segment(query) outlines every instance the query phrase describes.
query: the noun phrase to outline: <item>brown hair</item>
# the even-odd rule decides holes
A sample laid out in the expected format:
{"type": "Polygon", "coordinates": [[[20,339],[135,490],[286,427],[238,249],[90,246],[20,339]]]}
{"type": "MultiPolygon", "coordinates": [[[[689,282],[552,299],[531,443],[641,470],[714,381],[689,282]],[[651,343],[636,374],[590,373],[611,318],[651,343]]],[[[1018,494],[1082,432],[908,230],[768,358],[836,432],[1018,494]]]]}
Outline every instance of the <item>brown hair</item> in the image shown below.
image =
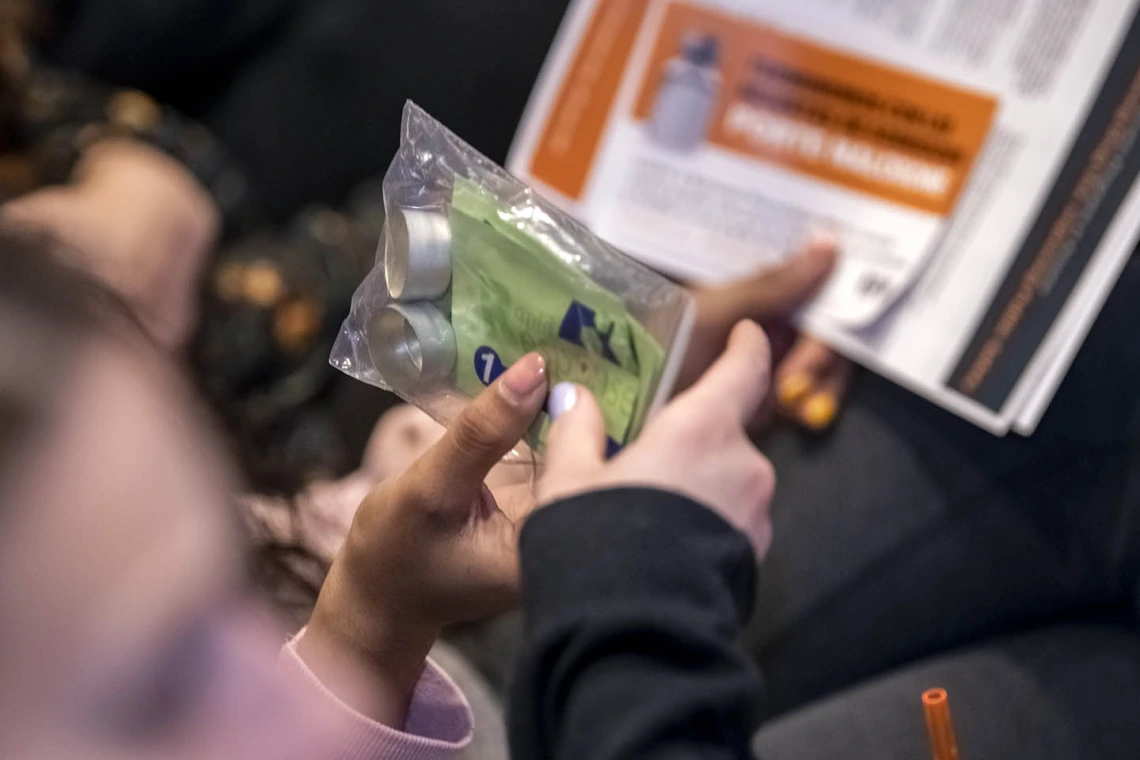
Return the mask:
{"type": "MultiPolygon", "coordinates": [[[[56,386],[52,381],[69,377],[68,363],[90,340],[129,333],[147,337],[145,329],[122,299],[68,261],[68,252],[49,238],[0,225],[0,352],[7,360],[0,363],[0,485],[4,482],[30,439],[49,421],[56,386]]],[[[261,538],[248,545],[247,559],[251,582],[292,621],[305,620],[327,569],[326,564],[302,546],[292,542],[261,538]]],[[[254,529],[254,535],[267,536],[272,532],[254,529]]],[[[235,510],[245,511],[245,505],[234,505],[235,510]]]]}
{"type": "Polygon", "coordinates": [[[15,155],[16,145],[15,125],[22,100],[24,82],[30,67],[29,43],[38,33],[39,14],[35,13],[34,3],[27,0],[0,0],[0,201],[34,187],[36,173],[34,165],[27,157],[15,155]]]}
{"type": "Polygon", "coordinates": [[[0,349],[7,358],[0,365],[0,477],[23,442],[23,437],[50,404],[51,379],[63,375],[67,358],[72,350],[94,335],[99,325],[107,324],[111,314],[129,318],[129,313],[117,298],[54,253],[54,244],[46,238],[22,231],[0,227],[0,349]]]}
{"type": "Polygon", "coordinates": [[[28,44],[36,34],[38,17],[34,10],[33,4],[27,0],[4,0],[0,5],[0,117],[11,114],[18,102],[21,83],[26,76],[30,64],[28,44]]]}

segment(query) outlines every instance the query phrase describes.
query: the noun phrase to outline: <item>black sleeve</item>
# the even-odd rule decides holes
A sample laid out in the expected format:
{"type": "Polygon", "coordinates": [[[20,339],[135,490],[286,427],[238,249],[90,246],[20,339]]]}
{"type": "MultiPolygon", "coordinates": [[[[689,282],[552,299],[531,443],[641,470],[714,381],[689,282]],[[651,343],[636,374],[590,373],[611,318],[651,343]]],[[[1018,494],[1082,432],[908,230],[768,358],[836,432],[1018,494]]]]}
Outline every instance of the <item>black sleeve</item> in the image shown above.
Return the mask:
{"type": "Polygon", "coordinates": [[[749,758],[750,723],[760,688],[759,674],[735,641],[752,608],[756,561],[746,538],[715,513],[679,495],[647,489],[621,489],[584,495],[546,507],[529,519],[520,540],[527,636],[510,702],[510,738],[513,757],[609,760],[620,758],[749,758]]]}

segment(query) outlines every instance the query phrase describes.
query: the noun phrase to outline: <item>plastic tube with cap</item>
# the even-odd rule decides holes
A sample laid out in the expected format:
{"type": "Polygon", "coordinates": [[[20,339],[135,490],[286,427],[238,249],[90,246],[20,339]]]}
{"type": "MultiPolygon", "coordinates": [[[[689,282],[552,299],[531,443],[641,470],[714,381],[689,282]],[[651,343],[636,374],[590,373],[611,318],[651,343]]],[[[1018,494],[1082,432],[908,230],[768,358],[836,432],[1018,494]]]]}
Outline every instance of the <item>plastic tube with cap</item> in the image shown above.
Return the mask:
{"type": "Polygon", "coordinates": [[[448,378],[456,364],[456,343],[452,327],[442,312],[430,303],[390,304],[379,310],[372,318],[368,333],[369,350],[375,367],[394,390],[408,391],[423,385],[435,384],[448,378]]]}
{"type": "Polygon", "coordinates": [[[922,699],[929,738],[931,746],[933,760],[959,760],[957,743],[952,723],[946,690],[941,688],[934,688],[923,693],[922,699]]]}
{"type": "Polygon", "coordinates": [[[389,294],[393,300],[404,302],[435,299],[444,295],[450,284],[452,273],[451,244],[452,239],[449,218],[441,212],[429,210],[402,209],[388,218],[390,244],[385,251],[384,272],[389,294]]]}

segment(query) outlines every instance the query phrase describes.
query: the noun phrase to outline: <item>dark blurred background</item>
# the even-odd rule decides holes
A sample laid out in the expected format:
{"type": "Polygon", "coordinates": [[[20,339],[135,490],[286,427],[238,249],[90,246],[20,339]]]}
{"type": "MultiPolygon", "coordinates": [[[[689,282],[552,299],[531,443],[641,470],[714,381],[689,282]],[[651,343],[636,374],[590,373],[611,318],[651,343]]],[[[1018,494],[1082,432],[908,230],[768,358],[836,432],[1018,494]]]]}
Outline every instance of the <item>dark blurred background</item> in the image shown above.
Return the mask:
{"type": "Polygon", "coordinates": [[[280,223],[309,203],[341,203],[357,184],[384,171],[398,142],[400,109],[406,99],[413,99],[494,160],[503,161],[531,89],[566,7],[564,0],[418,0],[404,4],[369,0],[67,0],[60,2],[61,30],[43,49],[51,60],[113,83],[136,87],[208,126],[244,168],[260,193],[270,219],[280,223]]]}
{"type": "Polygon", "coordinates": [[[59,0],[37,6],[36,64],[68,78],[85,99],[106,88],[133,88],[185,119],[206,126],[246,191],[227,220],[225,239],[204,280],[204,311],[192,358],[199,381],[224,418],[253,485],[263,491],[293,492],[312,479],[342,474],[356,466],[375,419],[394,399],[337,375],[327,365],[328,350],[356,283],[371,264],[382,216],[377,181],[398,145],[401,109],[406,99],[414,100],[495,161],[503,162],[533,84],[565,10],[565,0],[419,0],[405,4],[367,0],[59,0]],[[273,295],[279,291],[299,294],[284,317],[273,295]],[[236,283],[238,298],[214,292],[236,283]]]}

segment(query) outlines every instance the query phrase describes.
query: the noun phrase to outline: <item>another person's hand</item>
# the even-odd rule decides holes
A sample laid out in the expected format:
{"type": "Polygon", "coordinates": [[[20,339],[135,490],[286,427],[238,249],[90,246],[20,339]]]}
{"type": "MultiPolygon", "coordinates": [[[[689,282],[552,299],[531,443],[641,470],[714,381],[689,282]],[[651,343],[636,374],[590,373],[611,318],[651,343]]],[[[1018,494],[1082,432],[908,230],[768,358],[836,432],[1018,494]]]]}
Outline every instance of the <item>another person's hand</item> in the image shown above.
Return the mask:
{"type": "Polygon", "coordinates": [[[561,384],[551,392],[550,408],[556,418],[547,442],[546,469],[539,483],[539,503],[545,504],[584,492],[621,487],[652,487],[683,494],[713,509],[750,538],[758,558],[765,557],[772,538],[768,509],[775,487],[774,469],[746,436],[745,426],[757,412],[768,390],[770,371],[769,345],[763,332],[754,322],[744,321],[732,330],[726,349],[701,378],[650,421],[636,442],[610,461],[605,460],[605,429],[603,416],[594,398],[583,387],[561,384]]]}
{"type": "Polygon", "coordinates": [[[539,354],[529,354],[515,364],[463,410],[442,437],[403,473],[377,486],[360,505],[342,550],[329,573],[298,651],[318,676],[358,710],[390,725],[399,725],[429,649],[444,626],[505,611],[517,602],[519,577],[517,546],[518,530],[535,505],[533,488],[528,482],[489,489],[484,483],[489,472],[522,438],[539,413],[546,396],[546,368],[539,354]]]}
{"type": "Polygon", "coordinates": [[[171,158],[151,147],[124,140],[111,140],[95,144],[84,153],[71,185],[46,188],[7,203],[0,212],[5,221],[47,232],[78,255],[80,264],[127,300],[157,341],[168,348],[179,348],[189,336],[196,322],[197,280],[206,257],[219,231],[220,219],[214,202],[188,171],[171,158]]]}
{"type": "MultiPolygon", "coordinates": [[[[836,417],[852,374],[851,364],[810,335],[796,333],[786,321],[792,312],[812,297],[828,278],[835,264],[836,253],[833,241],[821,240],[809,245],[801,252],[779,265],[722,286],[697,289],[698,316],[679,382],[679,388],[684,388],[696,380],[722,350],[732,327],[741,320],[750,319],[764,326],[772,342],[777,392],[772,396],[785,415],[813,430],[827,429],[836,417]]],[[[770,417],[770,404],[749,425],[755,431],[770,417]]]]}

